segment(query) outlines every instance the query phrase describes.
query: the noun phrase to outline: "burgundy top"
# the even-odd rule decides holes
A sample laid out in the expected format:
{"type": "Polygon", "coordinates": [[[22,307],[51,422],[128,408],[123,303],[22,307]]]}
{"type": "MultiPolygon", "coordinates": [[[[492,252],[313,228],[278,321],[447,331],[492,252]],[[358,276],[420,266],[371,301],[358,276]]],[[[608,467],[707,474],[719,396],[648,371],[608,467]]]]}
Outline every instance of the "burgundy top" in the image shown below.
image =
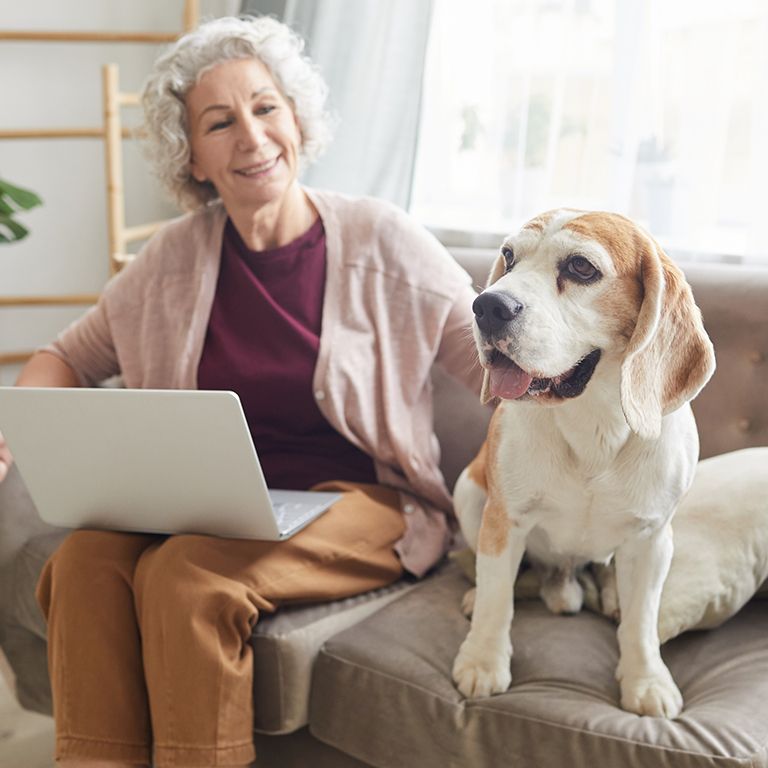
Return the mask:
{"type": "Polygon", "coordinates": [[[198,372],[198,389],[233,390],[239,395],[269,488],[306,489],[321,481],[340,480],[376,483],[373,460],[336,431],[321,414],[313,397],[312,382],[319,348],[326,266],[326,237],[320,217],[307,232],[286,246],[259,252],[248,249],[231,221],[226,221],[220,270],[198,372]]]}

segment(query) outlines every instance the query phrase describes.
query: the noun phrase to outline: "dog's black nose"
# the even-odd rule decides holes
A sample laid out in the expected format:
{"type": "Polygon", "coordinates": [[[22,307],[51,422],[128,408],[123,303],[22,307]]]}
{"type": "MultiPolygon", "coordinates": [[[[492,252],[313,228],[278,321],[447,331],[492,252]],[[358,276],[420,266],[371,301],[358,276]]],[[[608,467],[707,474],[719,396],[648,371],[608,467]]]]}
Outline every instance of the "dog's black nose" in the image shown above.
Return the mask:
{"type": "Polygon", "coordinates": [[[491,291],[481,293],[474,301],[472,307],[478,327],[482,333],[489,333],[498,331],[511,321],[522,311],[523,305],[517,300],[505,293],[491,291]]]}

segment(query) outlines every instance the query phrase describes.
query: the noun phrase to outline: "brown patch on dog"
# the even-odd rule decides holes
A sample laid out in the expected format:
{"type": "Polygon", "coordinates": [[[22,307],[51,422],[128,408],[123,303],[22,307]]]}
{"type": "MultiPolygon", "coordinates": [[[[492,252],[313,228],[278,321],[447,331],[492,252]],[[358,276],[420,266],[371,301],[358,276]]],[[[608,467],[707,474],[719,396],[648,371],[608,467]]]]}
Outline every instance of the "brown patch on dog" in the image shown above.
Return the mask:
{"type": "Polygon", "coordinates": [[[595,303],[605,318],[610,318],[611,322],[615,323],[616,333],[627,341],[631,338],[636,324],[643,297],[643,289],[640,280],[635,276],[624,276],[618,278],[603,294],[595,303]]]}
{"type": "Polygon", "coordinates": [[[629,341],[622,364],[621,391],[622,408],[631,428],[644,439],[656,439],[660,433],[662,417],[693,398],[713,373],[715,366],[714,352],[689,286],[682,272],[651,238],[646,237],[639,251],[641,262],[639,274],[643,284],[643,298],[634,332],[629,341]]]}
{"type": "Polygon", "coordinates": [[[546,222],[542,216],[540,216],[524,224],[521,230],[531,230],[539,232],[543,232],[546,222]]]}
{"type": "Polygon", "coordinates": [[[535,230],[533,231],[543,232],[546,226],[552,218],[556,211],[555,210],[551,210],[538,215],[523,225],[522,230],[535,230]]]}
{"type": "Polygon", "coordinates": [[[648,239],[632,221],[618,214],[599,212],[584,214],[566,223],[564,227],[585,238],[597,241],[612,256],[618,276],[633,276],[639,279],[641,259],[641,254],[648,246],[648,239]]]}
{"type": "Polygon", "coordinates": [[[605,317],[614,319],[618,334],[626,340],[630,339],[635,328],[644,295],[642,265],[644,256],[653,246],[652,241],[630,220],[618,214],[597,212],[584,214],[567,223],[564,227],[587,239],[591,239],[602,245],[612,258],[618,278],[596,303],[605,317]]]}
{"type": "Polygon", "coordinates": [[[494,262],[490,273],[486,283],[486,287],[490,286],[498,280],[504,273],[506,269],[506,263],[503,256],[499,255],[494,262]]]}
{"type": "MultiPolygon", "coordinates": [[[[639,412],[661,411],[653,418],[654,427],[646,435],[654,434],[659,427],[661,414],[674,410],[696,393],[710,376],[714,366],[712,350],[689,286],[682,273],[653,238],[628,219],[618,214],[599,212],[583,214],[564,226],[582,237],[599,242],[612,257],[618,278],[601,299],[599,305],[605,316],[615,319],[617,330],[628,342],[628,357],[635,358],[622,377],[635,380],[639,386],[626,385],[622,400],[626,414],[630,399],[644,400],[639,412]],[[653,300],[662,295],[663,306],[658,321],[653,310],[653,300]],[[651,333],[655,334],[649,343],[643,340],[651,333]]],[[[633,429],[640,428],[636,417],[627,417],[633,429]]]]}
{"type": "Polygon", "coordinates": [[[700,312],[695,305],[690,287],[683,275],[673,264],[667,255],[659,249],[659,254],[664,274],[668,314],[665,331],[668,341],[669,368],[673,374],[664,379],[662,391],[662,402],[666,408],[672,404],[678,404],[688,390],[693,387],[697,389],[702,385],[696,383],[708,379],[713,365],[711,347],[708,337],[697,330],[702,329],[700,312]]]}
{"type": "Polygon", "coordinates": [[[508,516],[502,504],[498,503],[498,494],[490,494],[483,511],[482,520],[478,536],[477,551],[482,554],[497,557],[505,550],[508,541],[510,529],[516,525],[508,516]]]}
{"type": "Polygon", "coordinates": [[[487,442],[484,442],[476,456],[468,466],[468,476],[476,485],[487,491],[488,486],[486,474],[487,442]]]}
{"type": "Polygon", "coordinates": [[[497,464],[501,439],[501,420],[505,405],[501,404],[495,411],[489,424],[487,438],[475,461],[482,458],[487,500],[483,513],[478,537],[477,552],[495,556],[501,555],[507,545],[510,529],[517,524],[508,517],[502,501],[503,493],[499,488],[495,476],[499,468],[497,464]]]}

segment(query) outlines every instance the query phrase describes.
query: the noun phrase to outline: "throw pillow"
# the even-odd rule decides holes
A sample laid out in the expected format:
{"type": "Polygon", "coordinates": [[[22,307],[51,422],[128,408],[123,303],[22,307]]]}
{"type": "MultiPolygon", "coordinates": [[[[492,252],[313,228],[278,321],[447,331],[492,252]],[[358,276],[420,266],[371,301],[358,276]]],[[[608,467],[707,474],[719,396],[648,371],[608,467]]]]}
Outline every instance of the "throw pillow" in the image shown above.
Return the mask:
{"type": "Polygon", "coordinates": [[[716,627],[732,616],[754,595],[768,577],[768,447],[743,449],[700,461],[693,485],[681,504],[672,522],[675,550],[673,560],[662,594],[659,622],[660,641],[664,642],[688,629],[706,629],[716,627]]]}

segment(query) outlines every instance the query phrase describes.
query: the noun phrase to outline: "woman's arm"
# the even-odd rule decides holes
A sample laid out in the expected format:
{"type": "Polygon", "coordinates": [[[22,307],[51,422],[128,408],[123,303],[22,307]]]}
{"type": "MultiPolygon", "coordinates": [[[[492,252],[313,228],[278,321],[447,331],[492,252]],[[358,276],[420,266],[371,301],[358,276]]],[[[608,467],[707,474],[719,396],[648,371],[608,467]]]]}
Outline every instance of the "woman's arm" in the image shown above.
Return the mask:
{"type": "Polygon", "coordinates": [[[81,385],[76,373],[72,367],[57,356],[48,352],[42,351],[34,354],[23,368],[16,382],[16,386],[49,387],[77,387],[81,385]]]}
{"type": "Polygon", "coordinates": [[[437,361],[448,373],[461,382],[470,390],[480,395],[483,377],[483,370],[478,361],[476,349],[472,333],[472,324],[474,316],[471,305],[478,294],[467,284],[457,295],[446,321],[437,355],[437,361]]]}
{"type": "MultiPolygon", "coordinates": [[[[74,370],[60,358],[50,353],[44,352],[38,352],[28,361],[22,370],[16,382],[16,386],[59,387],[79,387],[80,383],[74,370]]],[[[0,431],[0,483],[4,480],[7,475],[13,461],[14,460],[0,431]]]]}

